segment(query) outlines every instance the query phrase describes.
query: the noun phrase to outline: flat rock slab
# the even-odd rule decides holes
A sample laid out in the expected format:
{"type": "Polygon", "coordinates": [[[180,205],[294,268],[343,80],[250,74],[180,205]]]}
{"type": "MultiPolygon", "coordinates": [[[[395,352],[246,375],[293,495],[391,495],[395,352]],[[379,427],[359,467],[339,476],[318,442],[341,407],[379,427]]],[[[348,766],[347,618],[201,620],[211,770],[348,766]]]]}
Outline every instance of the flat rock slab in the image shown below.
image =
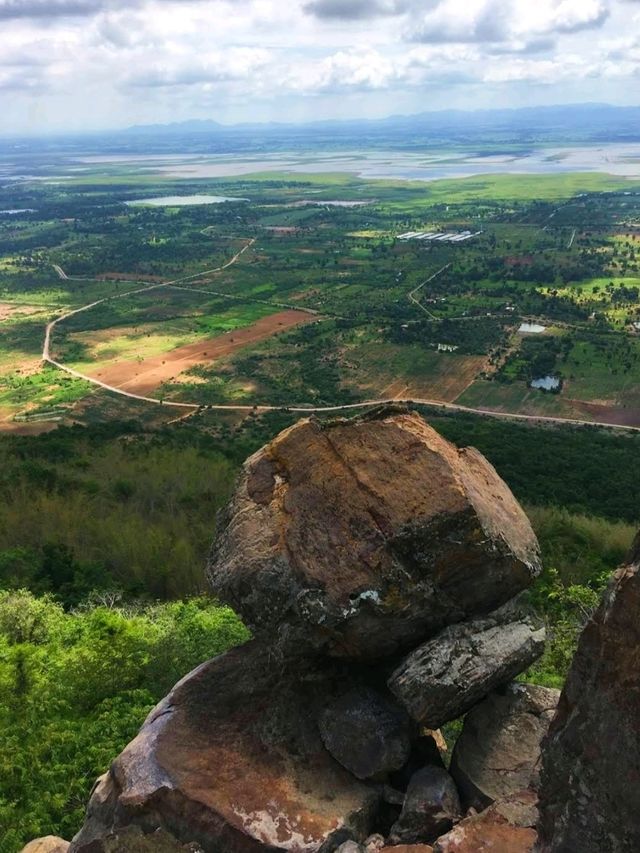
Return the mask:
{"type": "Polygon", "coordinates": [[[293,649],[308,644],[339,657],[371,661],[409,648],[449,624],[493,610],[530,585],[540,568],[537,540],[522,509],[492,466],[474,448],[459,450],[431,428],[418,414],[394,409],[324,425],[310,417],[280,434],[246,462],[233,498],[223,515],[207,572],[215,594],[235,608],[255,632],[279,637],[293,649]]]}
{"type": "Polygon", "coordinates": [[[389,678],[388,685],[392,693],[401,701],[413,718],[429,728],[436,729],[446,722],[459,718],[497,686],[511,680],[537,659],[544,651],[545,631],[526,616],[516,617],[510,603],[489,616],[451,626],[410,653],[389,678]]]}
{"type": "Polygon", "coordinates": [[[554,718],[543,746],[543,764],[540,793],[540,815],[541,851],[548,853],[590,853],[640,851],[640,822],[638,815],[640,776],[640,541],[638,537],[628,565],[616,573],[598,609],[583,632],[554,718]]]}
{"type": "Polygon", "coordinates": [[[256,853],[280,851],[315,853],[335,834],[366,838],[379,795],[349,774],[324,748],[317,728],[316,717],[334,690],[344,692],[342,676],[329,661],[308,675],[303,668],[283,676],[267,652],[252,641],[204,664],[180,682],[163,702],[150,714],[136,739],[124,750],[94,790],[84,826],[72,844],[70,853],[90,853],[98,849],[91,844],[135,825],[147,833],[163,829],[181,843],[198,843],[205,853],[256,853]]]}
{"type": "Polygon", "coordinates": [[[537,788],[541,745],[557,706],[561,691],[533,685],[513,682],[490,694],[466,715],[462,731],[455,745],[450,768],[466,806],[481,810],[493,803],[526,788],[537,788]]]}
{"type": "Polygon", "coordinates": [[[379,853],[433,853],[433,849],[430,845],[420,844],[415,845],[398,845],[391,847],[384,847],[379,853]]]}

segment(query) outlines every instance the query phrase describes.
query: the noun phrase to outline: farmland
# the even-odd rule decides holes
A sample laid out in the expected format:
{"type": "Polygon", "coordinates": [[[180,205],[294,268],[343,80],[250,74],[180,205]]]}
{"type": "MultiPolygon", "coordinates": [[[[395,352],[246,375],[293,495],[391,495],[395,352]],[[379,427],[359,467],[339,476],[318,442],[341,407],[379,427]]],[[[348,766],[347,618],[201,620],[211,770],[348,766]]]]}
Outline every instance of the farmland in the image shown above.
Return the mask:
{"type": "Polygon", "coordinates": [[[50,180],[8,182],[0,191],[0,230],[0,427],[6,430],[47,429],[56,424],[140,414],[140,404],[115,397],[107,388],[119,388],[164,402],[143,416],[162,422],[177,416],[166,404],[188,404],[195,408],[229,404],[276,407],[348,405],[371,399],[415,399],[439,401],[487,410],[640,426],[640,191],[633,180],[599,174],[488,175],[426,182],[359,178],[347,173],[264,172],[215,178],[173,177],[111,163],[50,180]],[[50,354],[54,366],[42,362],[44,327],[52,320],[50,354]],[[399,239],[403,235],[470,235],[463,240],[399,239]],[[551,376],[556,387],[547,392],[530,384],[551,376]],[[524,322],[543,329],[537,336],[519,331],[524,322]],[[213,195],[218,203],[197,203],[213,195]]]}

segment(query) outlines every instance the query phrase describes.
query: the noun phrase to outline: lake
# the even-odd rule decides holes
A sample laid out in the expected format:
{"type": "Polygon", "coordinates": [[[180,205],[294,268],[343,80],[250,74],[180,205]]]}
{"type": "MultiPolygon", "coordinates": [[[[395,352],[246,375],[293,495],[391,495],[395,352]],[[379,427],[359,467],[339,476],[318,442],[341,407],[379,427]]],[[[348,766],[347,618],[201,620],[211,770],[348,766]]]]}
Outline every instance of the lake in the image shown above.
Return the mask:
{"type": "Polygon", "coordinates": [[[147,206],[185,206],[196,205],[219,204],[229,202],[248,202],[250,199],[244,198],[209,195],[187,195],[183,196],[166,196],[135,200],[124,202],[129,206],[138,206],[142,205],[147,206]]]}

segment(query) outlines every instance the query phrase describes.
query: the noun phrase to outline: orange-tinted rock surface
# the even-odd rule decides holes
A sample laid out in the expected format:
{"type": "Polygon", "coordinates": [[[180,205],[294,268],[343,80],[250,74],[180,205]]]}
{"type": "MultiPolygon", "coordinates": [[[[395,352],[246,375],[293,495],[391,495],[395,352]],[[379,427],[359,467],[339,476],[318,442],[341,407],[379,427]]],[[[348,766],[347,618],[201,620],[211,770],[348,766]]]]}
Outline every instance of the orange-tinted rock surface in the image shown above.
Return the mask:
{"type": "Polygon", "coordinates": [[[543,746],[543,764],[540,794],[540,850],[549,853],[625,853],[640,850],[640,577],[640,535],[636,541],[629,564],[616,573],[598,609],[583,631],[555,717],[543,746]]]}
{"type": "Polygon", "coordinates": [[[303,643],[343,658],[374,660],[413,646],[449,624],[494,610],[528,586],[539,570],[538,544],[524,513],[492,466],[474,449],[457,450],[414,413],[383,410],[369,416],[322,425],[313,418],[301,421],[275,438],[247,461],[212,553],[208,573],[214,592],[234,607],[257,633],[280,637],[281,642],[299,650],[303,643]]]}
{"type": "Polygon", "coordinates": [[[34,840],[26,845],[20,853],[66,853],[69,848],[69,842],[55,836],[48,836],[34,840]]]}
{"type": "Polygon", "coordinates": [[[183,844],[197,841],[206,853],[247,853],[282,850],[314,853],[337,831],[352,828],[354,836],[363,839],[369,834],[372,812],[378,800],[377,793],[354,778],[331,757],[322,744],[315,719],[334,688],[342,690],[341,677],[329,663],[326,669],[290,671],[285,678],[263,650],[251,642],[201,666],[176,686],[166,699],[151,713],[136,739],[124,750],[94,790],[85,825],[72,844],[71,853],[93,853],[92,842],[131,825],[149,832],[163,828],[183,844]]]}
{"type": "MultiPolygon", "coordinates": [[[[537,813],[535,806],[537,798],[533,792],[525,791],[518,795],[501,802],[497,802],[483,812],[464,819],[451,831],[437,840],[433,848],[434,853],[532,853],[536,840],[535,824],[537,813]]],[[[578,848],[572,853],[579,853],[578,848]]]]}

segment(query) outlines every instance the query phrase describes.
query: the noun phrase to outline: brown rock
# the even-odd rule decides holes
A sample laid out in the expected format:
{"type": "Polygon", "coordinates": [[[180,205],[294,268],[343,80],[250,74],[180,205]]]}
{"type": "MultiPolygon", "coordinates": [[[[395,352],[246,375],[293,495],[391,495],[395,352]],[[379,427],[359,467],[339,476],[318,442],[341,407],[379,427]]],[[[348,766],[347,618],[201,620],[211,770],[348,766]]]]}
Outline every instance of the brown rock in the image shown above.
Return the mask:
{"type": "Polygon", "coordinates": [[[66,853],[69,848],[69,842],[54,836],[47,836],[33,841],[27,844],[20,853],[66,853]]]}
{"type": "Polygon", "coordinates": [[[433,849],[430,845],[420,844],[415,845],[399,845],[391,847],[384,847],[379,853],[433,853],[433,849]]]}
{"type": "Polygon", "coordinates": [[[314,853],[335,836],[339,843],[322,848],[332,850],[349,837],[366,838],[379,795],[355,779],[330,756],[320,740],[316,719],[328,696],[345,691],[342,669],[328,661],[308,674],[303,666],[284,675],[269,654],[252,641],[204,664],[184,679],[148,717],[138,736],[123,752],[94,790],[84,826],[73,842],[69,853],[93,853],[92,843],[137,825],[146,833],[162,828],[181,843],[197,842],[206,853],[255,853],[281,850],[314,853]]]}
{"type": "Polygon", "coordinates": [[[513,605],[509,604],[490,615],[448,627],[435,637],[411,652],[389,678],[388,685],[392,693],[402,702],[414,719],[431,728],[437,728],[446,722],[459,718],[498,685],[510,680],[523,671],[541,655],[544,649],[545,631],[528,617],[514,615],[513,605]]]}
{"type": "Polygon", "coordinates": [[[623,853],[640,850],[640,823],[638,812],[640,781],[640,535],[627,565],[616,573],[597,611],[584,630],[554,719],[544,743],[540,797],[540,849],[546,853],[623,853]]]}
{"type": "Polygon", "coordinates": [[[461,794],[465,806],[481,810],[498,800],[530,787],[537,788],[541,744],[558,703],[560,691],[532,685],[513,682],[494,692],[466,715],[462,731],[454,749],[450,770],[461,794]]]}
{"type": "Polygon", "coordinates": [[[274,439],[246,462],[234,496],[222,520],[208,570],[214,593],[232,605],[255,631],[276,636],[298,650],[303,642],[339,657],[373,660],[412,646],[451,623],[495,609],[528,586],[540,569],[537,543],[526,516],[492,466],[475,449],[458,450],[427,425],[418,414],[386,409],[364,417],[323,425],[313,418],[301,421],[274,439]]]}
{"type": "MultiPolygon", "coordinates": [[[[437,840],[434,845],[433,853],[532,853],[536,840],[536,832],[534,828],[537,812],[535,808],[536,797],[533,792],[525,791],[503,802],[497,802],[483,812],[466,818],[448,833],[437,840]]],[[[580,853],[577,849],[572,853],[580,853]]]]}

